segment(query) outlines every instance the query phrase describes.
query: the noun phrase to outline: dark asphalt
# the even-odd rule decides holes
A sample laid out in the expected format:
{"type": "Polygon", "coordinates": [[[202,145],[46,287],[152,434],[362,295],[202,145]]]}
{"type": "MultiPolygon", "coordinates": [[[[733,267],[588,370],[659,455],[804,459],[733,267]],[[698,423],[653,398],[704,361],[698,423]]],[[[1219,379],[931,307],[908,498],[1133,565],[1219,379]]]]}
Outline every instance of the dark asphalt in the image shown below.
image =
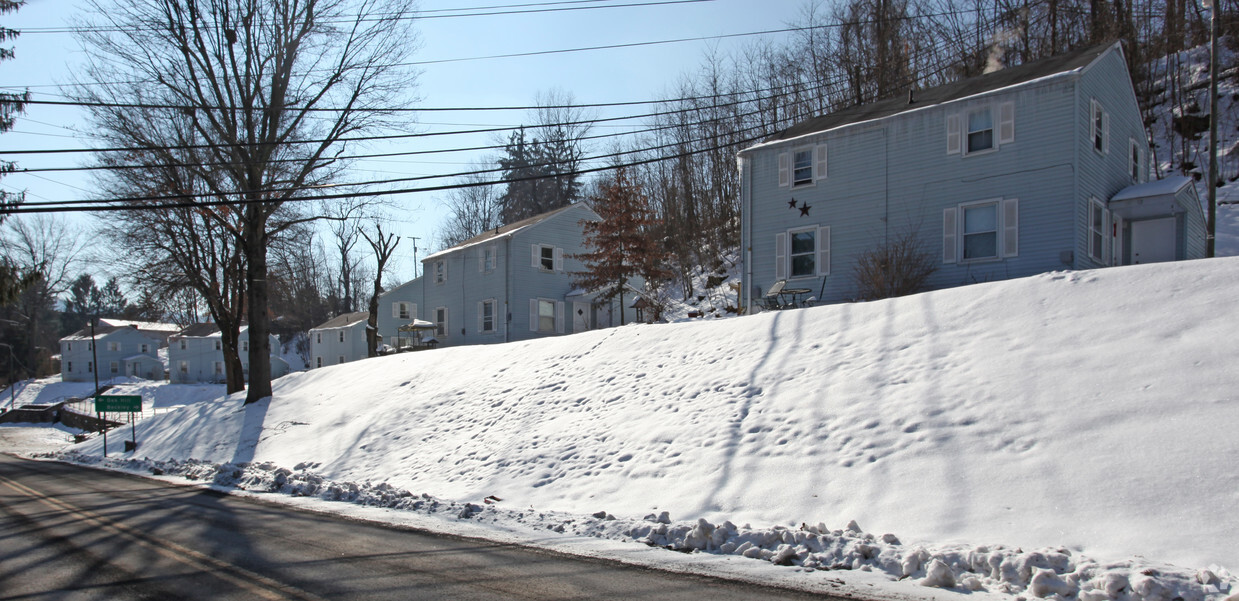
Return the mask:
{"type": "Polygon", "coordinates": [[[303,511],[205,490],[65,464],[31,461],[0,454],[0,600],[150,599],[347,599],[351,600],[484,599],[623,599],[627,600],[704,599],[710,600],[821,599],[825,597],[700,577],[675,574],[490,542],[440,535],[303,511]]]}

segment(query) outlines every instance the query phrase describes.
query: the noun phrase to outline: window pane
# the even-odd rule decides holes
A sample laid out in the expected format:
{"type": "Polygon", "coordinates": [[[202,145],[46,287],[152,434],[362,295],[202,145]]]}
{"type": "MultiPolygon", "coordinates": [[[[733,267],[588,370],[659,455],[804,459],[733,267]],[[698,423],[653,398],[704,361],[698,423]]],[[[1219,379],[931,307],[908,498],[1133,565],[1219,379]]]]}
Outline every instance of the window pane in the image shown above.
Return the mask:
{"type": "Polygon", "coordinates": [[[815,251],[815,232],[811,231],[797,232],[792,234],[792,246],[791,250],[792,254],[811,253],[815,251]]]}
{"type": "Polygon", "coordinates": [[[972,152],[989,149],[993,147],[993,132],[992,115],[989,109],[970,113],[968,117],[968,151],[972,152]]]}
{"type": "Polygon", "coordinates": [[[555,326],[555,306],[553,302],[549,301],[539,301],[538,310],[539,308],[539,331],[553,331],[555,326]]]}
{"type": "Polygon", "coordinates": [[[966,234],[981,232],[989,232],[997,230],[997,205],[985,205],[985,206],[965,208],[964,213],[964,230],[966,234]]]}
{"type": "Polygon", "coordinates": [[[542,268],[546,270],[554,270],[554,251],[553,247],[544,246],[540,248],[540,260],[542,268]]]}
{"type": "Polygon", "coordinates": [[[812,180],[812,151],[808,150],[794,152],[794,183],[798,184],[802,183],[806,183],[812,180]]]}
{"type": "Polygon", "coordinates": [[[969,132],[973,132],[992,129],[992,116],[990,110],[984,110],[970,113],[969,118],[969,132]]]}
{"type": "Polygon", "coordinates": [[[964,259],[971,259],[993,257],[997,257],[997,235],[995,231],[990,233],[972,234],[965,235],[964,240],[964,259]]]}
{"type": "Polygon", "coordinates": [[[796,256],[792,257],[792,266],[791,275],[794,277],[807,276],[811,276],[815,274],[815,267],[814,254],[809,254],[796,256]]]}

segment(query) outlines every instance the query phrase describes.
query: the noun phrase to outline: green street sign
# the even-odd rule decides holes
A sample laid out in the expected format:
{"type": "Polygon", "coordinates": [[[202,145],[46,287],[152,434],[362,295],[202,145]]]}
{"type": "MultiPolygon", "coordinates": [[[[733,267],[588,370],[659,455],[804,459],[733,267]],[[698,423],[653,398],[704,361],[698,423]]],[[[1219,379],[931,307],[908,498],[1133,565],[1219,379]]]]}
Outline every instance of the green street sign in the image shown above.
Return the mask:
{"type": "Polygon", "coordinates": [[[95,411],[100,413],[107,412],[141,412],[141,395],[102,395],[95,398],[95,411]]]}

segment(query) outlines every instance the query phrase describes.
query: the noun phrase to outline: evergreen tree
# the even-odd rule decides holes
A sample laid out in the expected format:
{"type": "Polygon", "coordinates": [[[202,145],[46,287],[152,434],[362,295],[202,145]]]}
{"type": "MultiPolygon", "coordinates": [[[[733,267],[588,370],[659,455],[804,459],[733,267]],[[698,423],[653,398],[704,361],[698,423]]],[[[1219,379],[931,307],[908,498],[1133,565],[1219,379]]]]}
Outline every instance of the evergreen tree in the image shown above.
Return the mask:
{"type": "MultiPolygon", "coordinates": [[[[23,290],[36,282],[38,274],[33,271],[24,272],[12,261],[7,257],[0,257],[0,305],[6,305],[16,300],[23,290]]],[[[0,92],[0,132],[8,131],[13,127],[16,115],[23,113],[25,104],[29,99],[29,92],[19,93],[0,92]]],[[[11,193],[0,189],[0,222],[3,222],[10,208],[24,201],[24,192],[11,193]]],[[[24,0],[0,0],[0,15],[15,11],[24,4],[24,0]]],[[[0,44],[18,36],[20,32],[0,26],[0,44]]],[[[10,161],[0,160],[0,177],[15,170],[17,165],[10,161]]],[[[15,56],[13,48],[0,48],[0,62],[15,56]]]]}
{"type": "MultiPolygon", "coordinates": [[[[625,167],[616,171],[613,179],[601,187],[601,191],[592,201],[593,208],[602,219],[585,223],[583,244],[592,251],[576,255],[586,266],[587,271],[575,274],[576,284],[590,291],[598,291],[599,300],[608,301],[618,296],[622,308],[624,288],[635,278],[642,278],[648,283],[662,282],[673,275],[664,266],[668,256],[649,234],[653,221],[648,199],[640,184],[630,178],[625,167]]],[[[621,325],[624,314],[621,309],[621,325]]]]}

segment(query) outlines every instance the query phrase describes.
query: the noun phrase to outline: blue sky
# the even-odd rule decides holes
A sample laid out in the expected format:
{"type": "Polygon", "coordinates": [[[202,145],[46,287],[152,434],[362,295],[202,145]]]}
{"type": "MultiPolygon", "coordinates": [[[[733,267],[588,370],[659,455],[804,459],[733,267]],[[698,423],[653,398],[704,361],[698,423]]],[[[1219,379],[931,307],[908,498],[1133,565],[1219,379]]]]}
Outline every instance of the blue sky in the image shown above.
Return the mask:
{"type": "MultiPolygon", "coordinates": [[[[418,23],[421,47],[413,59],[427,61],[741,33],[783,28],[798,15],[806,0],[712,0],[703,2],[495,16],[425,19],[418,23]]],[[[685,73],[698,67],[710,48],[726,51],[764,39],[777,39],[788,34],[770,35],[525,57],[451,62],[424,66],[417,92],[422,107],[469,106],[524,106],[533,104],[538,93],[557,88],[571,93],[579,103],[647,100],[665,95],[685,73]]],[[[65,33],[40,33],[30,30],[13,42],[18,57],[0,64],[0,86],[28,87],[37,97],[57,99],[53,85],[65,82],[73,65],[82,55],[72,35],[65,33]]],[[[12,131],[4,134],[0,149],[69,148],[82,147],[75,130],[86,126],[82,115],[70,108],[31,106],[12,131]]],[[[419,258],[424,257],[443,214],[441,192],[393,196],[392,227],[400,236],[418,236],[419,258]]],[[[359,164],[353,179],[362,180],[464,171],[467,161],[483,158],[480,153],[454,153],[390,159],[359,164]]],[[[0,183],[7,190],[27,189],[30,200],[66,200],[87,198],[90,181],[79,172],[7,175],[0,183]]],[[[0,18],[8,28],[64,27],[79,10],[79,3],[66,0],[30,0],[23,9],[0,18]]],[[[419,115],[419,131],[467,129],[476,125],[515,126],[527,118],[524,113],[443,112],[419,115]]],[[[403,143],[404,150],[494,144],[494,135],[458,136],[403,143]]],[[[27,168],[72,166],[86,159],[72,155],[4,156],[27,168]]],[[[464,0],[456,2],[422,2],[423,10],[514,4],[531,0],[464,0]]],[[[412,249],[407,239],[392,276],[401,281],[413,278],[412,249]]],[[[598,110],[599,117],[645,112],[645,106],[598,110]]],[[[619,4],[632,4],[640,0],[611,0],[619,4]]],[[[594,133],[609,133],[614,127],[599,128],[594,133]]]]}

